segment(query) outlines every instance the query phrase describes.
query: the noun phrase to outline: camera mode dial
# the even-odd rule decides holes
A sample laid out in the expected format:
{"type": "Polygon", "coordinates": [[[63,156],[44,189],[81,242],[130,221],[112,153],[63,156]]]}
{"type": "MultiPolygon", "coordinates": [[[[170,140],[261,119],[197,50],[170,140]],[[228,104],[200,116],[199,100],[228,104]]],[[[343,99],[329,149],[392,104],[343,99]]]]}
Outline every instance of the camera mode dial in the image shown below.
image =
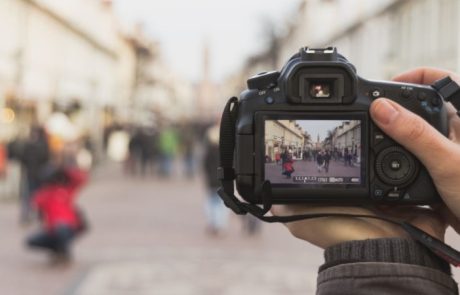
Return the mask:
{"type": "Polygon", "coordinates": [[[247,80],[247,84],[249,89],[258,90],[262,90],[269,89],[276,86],[278,82],[278,79],[280,75],[280,73],[276,71],[273,71],[269,72],[263,72],[256,75],[252,77],[247,80]]]}
{"type": "Polygon", "coordinates": [[[411,155],[401,147],[390,147],[385,149],[379,153],[376,159],[376,168],[377,176],[384,182],[389,185],[396,186],[400,186],[408,183],[412,180],[415,175],[416,171],[416,163],[412,155],[411,155]]]}

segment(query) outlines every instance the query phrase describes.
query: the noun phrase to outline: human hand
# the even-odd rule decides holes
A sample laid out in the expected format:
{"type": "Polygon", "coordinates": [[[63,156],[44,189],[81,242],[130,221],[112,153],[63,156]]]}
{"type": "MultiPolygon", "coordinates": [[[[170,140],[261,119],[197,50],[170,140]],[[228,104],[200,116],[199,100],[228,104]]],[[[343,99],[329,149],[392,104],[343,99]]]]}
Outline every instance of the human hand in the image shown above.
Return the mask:
{"type": "MultiPolygon", "coordinates": [[[[460,184],[456,185],[456,179],[460,179],[460,172],[452,173],[460,163],[460,147],[456,146],[457,140],[460,140],[460,120],[456,115],[453,107],[448,104],[451,135],[448,139],[435,130],[432,126],[416,115],[387,99],[378,99],[372,105],[370,111],[372,116],[381,129],[417,156],[428,169],[441,195],[453,213],[443,205],[435,211],[429,209],[416,207],[392,207],[382,212],[381,208],[307,206],[274,206],[271,212],[275,215],[290,215],[320,213],[344,213],[351,214],[384,215],[391,218],[407,221],[443,241],[446,227],[445,220],[455,227],[460,232],[460,223],[455,216],[460,216],[460,184]],[[451,154],[456,150],[456,160],[450,162],[451,154]],[[391,115],[391,107],[396,111],[396,115],[391,115]],[[443,161],[439,162],[440,157],[443,161]],[[439,213],[443,214],[442,218],[439,213]]],[[[346,241],[390,237],[407,237],[406,233],[399,227],[386,222],[372,219],[328,217],[285,224],[293,235],[323,248],[346,241]]],[[[399,75],[393,79],[396,81],[423,84],[431,84],[435,81],[448,75],[458,82],[460,78],[449,72],[427,68],[422,68],[399,75]]]]}
{"type": "MultiPolygon", "coordinates": [[[[370,113],[374,121],[384,132],[406,148],[416,156],[428,170],[445,204],[436,209],[442,213],[444,218],[456,231],[460,233],[460,171],[457,167],[460,167],[460,119],[456,113],[457,111],[451,104],[447,104],[449,123],[449,138],[445,137],[423,119],[392,101],[387,99],[378,99],[371,105],[370,113]]],[[[401,74],[394,78],[395,81],[422,84],[431,84],[437,80],[449,75],[455,81],[460,84],[460,76],[451,72],[430,68],[420,68],[401,74]]]]}
{"type": "MultiPolygon", "coordinates": [[[[348,241],[358,240],[385,238],[409,238],[409,235],[399,226],[382,220],[366,218],[344,217],[324,217],[287,223],[284,224],[294,236],[324,249],[330,246],[348,241]]],[[[340,213],[358,215],[384,216],[390,219],[408,222],[440,240],[444,240],[446,225],[443,218],[435,211],[431,209],[412,206],[398,207],[363,207],[341,206],[308,205],[274,205],[271,210],[272,214],[276,216],[288,216],[304,214],[331,213],[340,213]]]]}

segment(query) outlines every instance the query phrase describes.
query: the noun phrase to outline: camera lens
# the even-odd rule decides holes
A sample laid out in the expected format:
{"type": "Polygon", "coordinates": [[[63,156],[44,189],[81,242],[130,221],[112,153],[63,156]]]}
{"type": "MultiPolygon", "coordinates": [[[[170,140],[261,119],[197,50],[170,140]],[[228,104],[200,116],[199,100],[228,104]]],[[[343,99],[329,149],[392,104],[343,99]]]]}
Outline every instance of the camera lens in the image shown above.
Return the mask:
{"type": "Polygon", "coordinates": [[[415,174],[416,170],[416,164],[412,156],[407,152],[403,149],[399,147],[391,147],[384,150],[377,156],[376,163],[376,171],[379,178],[386,183],[392,185],[401,185],[408,184],[412,179],[415,174]]]}

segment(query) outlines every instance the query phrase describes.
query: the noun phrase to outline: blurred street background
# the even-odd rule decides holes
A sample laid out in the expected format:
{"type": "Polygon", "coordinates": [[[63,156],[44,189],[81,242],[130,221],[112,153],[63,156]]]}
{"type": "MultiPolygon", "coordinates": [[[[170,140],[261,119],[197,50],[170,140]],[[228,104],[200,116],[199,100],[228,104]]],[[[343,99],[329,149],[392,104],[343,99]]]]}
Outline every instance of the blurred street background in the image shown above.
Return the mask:
{"type": "MultiPolygon", "coordinates": [[[[371,79],[389,79],[397,73],[419,66],[433,66],[460,72],[460,2],[456,0],[264,0],[244,1],[188,0],[0,0],[0,235],[0,294],[312,294],[315,289],[317,269],[322,262],[322,251],[292,237],[282,225],[264,225],[252,219],[234,216],[215,199],[215,167],[218,117],[228,97],[238,95],[246,86],[246,79],[260,72],[278,69],[302,46],[320,47],[334,46],[355,65],[360,76],[371,79]],[[50,207],[34,199],[35,194],[48,192],[44,183],[54,188],[72,181],[76,169],[81,173],[80,191],[66,190],[69,204],[79,209],[67,216],[72,226],[84,233],[76,235],[72,253],[65,252],[66,263],[58,263],[45,252],[32,251],[25,244],[32,234],[41,232],[40,215],[50,207]],[[73,224],[75,215],[80,222],[73,224]]],[[[455,248],[460,248],[460,238],[450,230],[446,241],[455,248]]],[[[455,279],[460,280],[460,272],[455,271],[455,279]]]]}

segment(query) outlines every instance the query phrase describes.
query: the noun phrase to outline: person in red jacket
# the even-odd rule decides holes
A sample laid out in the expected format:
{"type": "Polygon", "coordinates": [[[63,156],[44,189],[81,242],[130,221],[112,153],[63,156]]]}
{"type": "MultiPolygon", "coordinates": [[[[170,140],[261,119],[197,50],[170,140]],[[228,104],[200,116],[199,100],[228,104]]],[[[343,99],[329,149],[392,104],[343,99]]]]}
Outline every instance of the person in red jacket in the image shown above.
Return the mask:
{"type": "Polygon", "coordinates": [[[291,174],[295,171],[294,167],[294,163],[291,152],[286,157],[286,158],[283,164],[283,173],[287,178],[291,178],[291,174]]]}
{"type": "Polygon", "coordinates": [[[42,187],[34,195],[33,202],[42,219],[43,229],[39,232],[28,238],[27,243],[30,247],[35,248],[47,249],[58,258],[66,260],[70,257],[70,245],[73,239],[86,228],[86,223],[74,203],[78,191],[86,181],[86,173],[77,169],[58,169],[49,174],[46,178],[42,187]]]}

